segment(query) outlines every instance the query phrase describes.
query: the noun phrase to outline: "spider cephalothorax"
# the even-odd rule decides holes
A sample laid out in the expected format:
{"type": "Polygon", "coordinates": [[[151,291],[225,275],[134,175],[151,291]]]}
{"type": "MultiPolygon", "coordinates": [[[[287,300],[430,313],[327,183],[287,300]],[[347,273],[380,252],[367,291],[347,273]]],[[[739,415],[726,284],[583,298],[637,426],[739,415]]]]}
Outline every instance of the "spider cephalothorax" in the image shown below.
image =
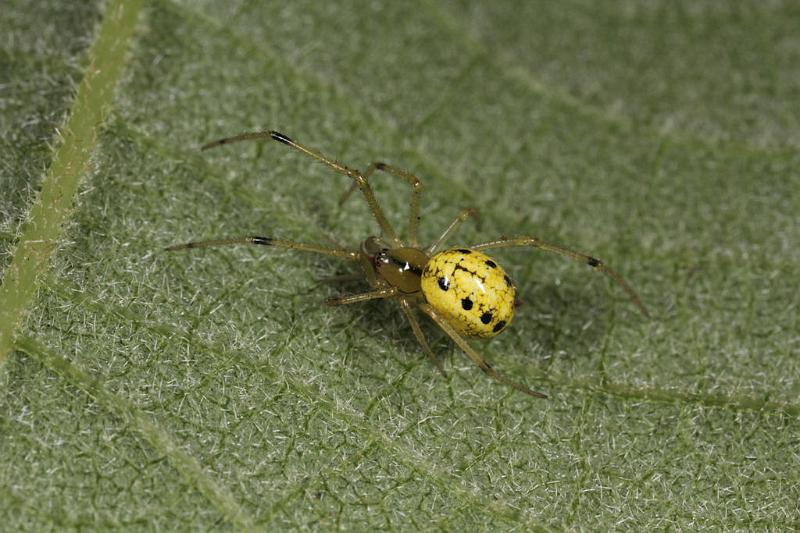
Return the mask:
{"type": "Polygon", "coordinates": [[[500,239],[467,247],[439,251],[444,243],[464,221],[476,213],[473,209],[463,209],[435,242],[426,247],[418,247],[417,232],[419,217],[420,183],[418,178],[402,170],[380,162],[372,163],[363,173],[350,168],[311,149],[276,131],[263,131],[243,134],[208,143],[203,150],[237,141],[267,138],[283,143],[351,178],[354,182],[341,198],[343,202],[356,188],[362,193],[382,232],[382,237],[368,237],[358,250],[332,248],[261,236],[197,241],[167,247],[170,251],[194,248],[240,244],[262,245],[318,253],[360,263],[367,281],[371,287],[371,291],[327,299],[330,305],[342,305],[377,299],[391,299],[397,302],[409,321],[414,335],[433,364],[444,376],[444,370],[439,359],[432,351],[420,327],[414,309],[420,310],[434,321],[478,367],[495,380],[535,397],[547,397],[497,373],[467,341],[464,337],[493,337],[506,329],[512,321],[515,307],[515,288],[510,278],[496,261],[483,252],[490,249],[526,246],[557,254],[582,263],[611,277],[625,290],[638,308],[647,316],[647,311],[633,289],[615,272],[593,257],[529,236],[500,239]],[[404,180],[411,188],[407,242],[400,239],[377,202],[368,180],[377,169],[404,180]]]}

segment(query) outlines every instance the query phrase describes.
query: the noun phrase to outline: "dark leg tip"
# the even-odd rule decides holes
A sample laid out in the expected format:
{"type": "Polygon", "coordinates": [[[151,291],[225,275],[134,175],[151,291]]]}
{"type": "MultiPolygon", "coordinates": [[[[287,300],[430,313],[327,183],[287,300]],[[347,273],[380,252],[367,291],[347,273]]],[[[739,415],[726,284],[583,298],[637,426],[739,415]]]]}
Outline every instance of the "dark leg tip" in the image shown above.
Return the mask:
{"type": "Polygon", "coordinates": [[[250,241],[252,244],[259,245],[263,245],[268,246],[272,245],[272,243],[273,239],[269,237],[257,236],[252,236],[254,237],[250,237],[250,241]]]}
{"type": "Polygon", "coordinates": [[[190,243],[178,244],[169,246],[164,248],[165,251],[177,251],[187,249],[194,248],[196,244],[195,242],[188,242],[190,243]]]}
{"type": "Polygon", "coordinates": [[[205,144],[201,146],[200,150],[203,151],[228,143],[228,139],[219,139],[221,140],[216,140],[205,144]]]}
{"type": "Polygon", "coordinates": [[[279,132],[272,130],[269,132],[272,139],[285,144],[293,144],[294,141],[289,137],[279,132]]]}

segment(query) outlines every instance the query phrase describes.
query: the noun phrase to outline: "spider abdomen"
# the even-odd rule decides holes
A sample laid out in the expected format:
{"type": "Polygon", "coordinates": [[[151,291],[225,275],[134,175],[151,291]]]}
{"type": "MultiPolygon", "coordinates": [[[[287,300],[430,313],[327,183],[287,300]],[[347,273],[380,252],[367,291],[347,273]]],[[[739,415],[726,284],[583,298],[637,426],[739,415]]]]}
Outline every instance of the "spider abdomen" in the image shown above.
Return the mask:
{"type": "Polygon", "coordinates": [[[482,337],[493,337],[505,329],[513,319],[515,294],[515,287],[503,269],[488,256],[478,251],[466,249],[451,249],[437,254],[430,258],[423,271],[421,281],[421,289],[426,300],[437,311],[460,333],[467,336],[482,337]]]}

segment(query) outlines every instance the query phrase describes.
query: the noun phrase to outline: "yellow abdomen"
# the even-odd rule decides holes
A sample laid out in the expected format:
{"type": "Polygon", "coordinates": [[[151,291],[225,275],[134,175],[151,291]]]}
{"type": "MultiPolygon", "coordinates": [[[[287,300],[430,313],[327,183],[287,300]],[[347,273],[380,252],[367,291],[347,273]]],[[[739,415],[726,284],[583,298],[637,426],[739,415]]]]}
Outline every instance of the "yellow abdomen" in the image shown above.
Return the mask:
{"type": "Polygon", "coordinates": [[[514,311],[515,289],[510,279],[501,267],[488,256],[480,252],[466,249],[453,249],[436,254],[430,258],[423,271],[421,281],[422,291],[428,303],[437,311],[461,334],[467,336],[492,337],[504,330],[512,322],[514,311]]]}

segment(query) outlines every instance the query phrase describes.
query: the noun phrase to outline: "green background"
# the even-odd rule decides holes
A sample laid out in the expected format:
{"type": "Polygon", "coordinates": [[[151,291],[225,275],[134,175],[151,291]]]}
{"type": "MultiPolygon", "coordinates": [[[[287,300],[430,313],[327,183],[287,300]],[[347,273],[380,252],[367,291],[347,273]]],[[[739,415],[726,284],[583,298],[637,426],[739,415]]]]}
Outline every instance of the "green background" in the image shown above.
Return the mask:
{"type": "MultiPolygon", "coordinates": [[[[0,266],[7,275],[26,239],[21,227],[40,188],[62,192],[58,162],[89,164],[71,211],[47,234],[58,242],[39,274],[34,299],[8,311],[1,328],[18,334],[0,369],[0,522],[2,529],[310,527],[455,529],[788,528],[800,526],[800,361],[800,223],[800,9],[795,2],[506,2],[234,2],[147,1],[110,46],[96,36],[110,25],[113,8],[88,2],[6,2],[0,16],[0,144],[0,266]],[[275,143],[243,144],[200,153],[197,146],[216,137],[272,127],[360,169],[377,158],[412,171],[423,180],[422,238],[433,240],[462,206],[479,208],[481,219],[464,225],[454,246],[528,233],[591,253],[621,272],[640,292],[654,318],[644,319],[615,286],[581,266],[534,251],[505,251],[495,254],[516,281],[523,304],[508,332],[476,347],[503,373],[551,396],[535,401],[485,378],[426,321],[425,329],[450,370],[446,381],[430,367],[398,309],[383,302],[333,309],[321,304],[327,296],[360,288],[319,283],[319,278],[347,273],[347,266],[319,256],[248,247],[165,254],[162,247],[191,239],[254,234],[353,247],[377,229],[362,201],[336,205],[347,180],[275,143]],[[92,66],[90,47],[124,68],[116,80],[85,84],[101,96],[77,107],[74,92],[92,66]],[[57,135],[69,113],[99,135],[91,151],[66,152],[78,140],[57,135]],[[106,117],[99,131],[92,113],[106,117]]],[[[407,189],[391,179],[375,179],[376,192],[395,223],[406,219],[407,189]]]]}

